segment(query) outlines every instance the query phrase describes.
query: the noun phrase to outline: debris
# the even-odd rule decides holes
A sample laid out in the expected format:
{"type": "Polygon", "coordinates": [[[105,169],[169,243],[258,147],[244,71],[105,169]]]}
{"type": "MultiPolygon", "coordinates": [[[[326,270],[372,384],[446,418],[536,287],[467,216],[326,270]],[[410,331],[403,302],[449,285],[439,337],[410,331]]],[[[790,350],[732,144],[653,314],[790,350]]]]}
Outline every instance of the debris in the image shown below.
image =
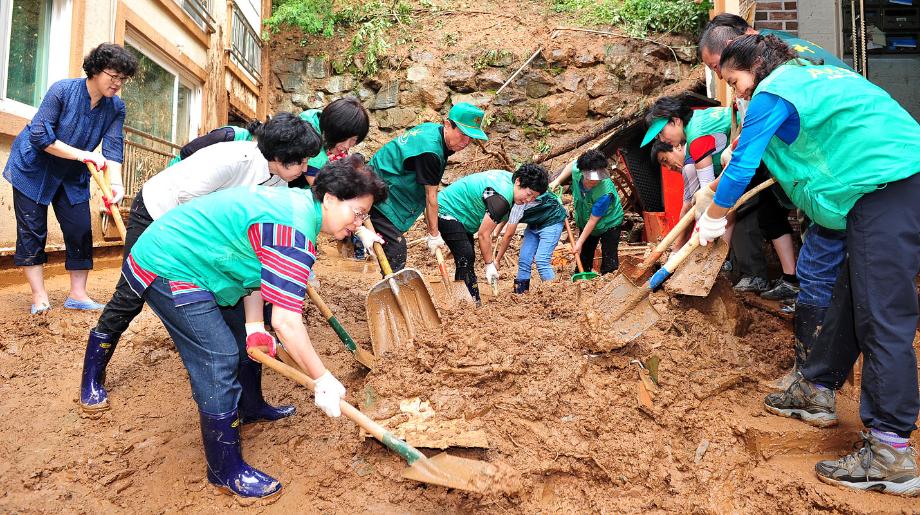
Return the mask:
{"type": "Polygon", "coordinates": [[[708,439],[703,439],[699,444],[695,452],[695,456],[694,461],[695,464],[699,464],[709,447],[710,443],[708,439]]]}

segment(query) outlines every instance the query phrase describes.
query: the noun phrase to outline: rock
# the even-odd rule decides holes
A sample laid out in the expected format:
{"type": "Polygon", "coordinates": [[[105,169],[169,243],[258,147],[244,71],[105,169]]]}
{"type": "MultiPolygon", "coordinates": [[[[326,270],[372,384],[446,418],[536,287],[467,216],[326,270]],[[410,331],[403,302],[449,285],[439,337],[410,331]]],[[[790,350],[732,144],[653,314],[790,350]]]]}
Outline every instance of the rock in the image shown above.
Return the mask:
{"type": "Polygon", "coordinates": [[[475,90],[474,71],[471,67],[451,67],[442,72],[442,77],[446,85],[457,92],[464,93],[469,93],[475,90]]]}
{"type": "Polygon", "coordinates": [[[625,70],[625,82],[634,92],[646,95],[651,94],[658,88],[665,83],[659,71],[647,63],[641,61],[629,64],[625,70]]]}
{"type": "Polygon", "coordinates": [[[278,79],[279,79],[282,91],[286,93],[292,93],[303,83],[301,74],[285,73],[281,74],[277,74],[278,79]]]}
{"type": "Polygon", "coordinates": [[[506,79],[506,74],[503,70],[494,68],[486,68],[478,73],[476,79],[476,83],[479,90],[496,90],[502,86],[506,79]]]}
{"type": "Polygon", "coordinates": [[[683,62],[692,64],[697,62],[697,56],[696,47],[692,46],[683,46],[679,47],[673,47],[676,54],[679,60],[683,62]]]}
{"type": "Polygon", "coordinates": [[[590,100],[589,105],[589,113],[605,116],[611,116],[622,110],[624,103],[620,98],[614,95],[607,96],[603,96],[590,100]]]}
{"type": "Polygon", "coordinates": [[[407,71],[407,81],[414,83],[420,82],[425,80],[430,77],[430,72],[428,67],[424,66],[417,65],[410,67],[407,71]]]}
{"type": "Polygon", "coordinates": [[[589,101],[586,95],[570,93],[564,93],[544,98],[543,103],[546,108],[546,112],[545,121],[550,124],[563,123],[577,123],[583,121],[587,114],[589,106],[589,101]]]}
{"type": "Polygon", "coordinates": [[[515,55],[511,52],[505,51],[499,51],[494,58],[490,61],[490,66],[497,67],[507,67],[513,64],[515,59],[515,55]]]}
{"type": "Polygon", "coordinates": [[[578,67],[589,67],[603,62],[604,58],[604,49],[594,46],[587,46],[577,50],[574,59],[574,64],[578,67]]]}
{"type": "Polygon", "coordinates": [[[373,110],[387,109],[395,107],[398,105],[399,86],[399,81],[393,81],[387,82],[377,93],[376,98],[371,108],[373,110]]]}
{"type": "Polygon", "coordinates": [[[530,98],[541,98],[553,93],[556,89],[556,85],[555,80],[552,76],[545,72],[540,70],[533,70],[517,81],[516,85],[524,88],[525,94],[530,98]]]}
{"type": "Polygon", "coordinates": [[[327,66],[327,59],[322,56],[308,56],[304,64],[305,73],[309,77],[315,79],[322,79],[326,78],[328,73],[327,66]]]}
{"type": "Polygon", "coordinates": [[[613,58],[627,56],[632,53],[632,48],[628,44],[622,43],[612,43],[614,44],[604,45],[604,56],[605,60],[613,58]]]}
{"type": "Polygon", "coordinates": [[[619,81],[604,70],[601,70],[586,79],[586,87],[588,95],[592,98],[613,94],[617,92],[619,81]]]}
{"type": "Polygon", "coordinates": [[[417,119],[417,115],[412,109],[403,107],[394,107],[394,108],[378,111],[375,115],[380,129],[385,130],[396,130],[405,128],[414,125],[417,119]]]}
{"type": "Polygon", "coordinates": [[[448,91],[439,83],[435,83],[434,81],[430,81],[423,84],[419,91],[421,98],[426,105],[438,111],[444,105],[448,98],[448,91]]]}
{"type": "Polygon", "coordinates": [[[326,104],[326,99],[325,94],[321,91],[316,91],[310,94],[295,94],[291,96],[291,102],[302,109],[322,109],[326,104]]]}
{"type": "Polygon", "coordinates": [[[433,54],[427,51],[421,50],[411,52],[410,59],[415,62],[421,64],[429,64],[433,62],[434,58],[433,54]]]}
{"type": "Polygon", "coordinates": [[[583,81],[583,77],[574,69],[567,69],[558,79],[563,89],[571,92],[575,92],[579,85],[583,81]]]}
{"type": "Polygon", "coordinates": [[[304,71],[304,62],[299,60],[293,59],[285,59],[280,61],[280,65],[277,70],[282,73],[302,74],[304,71]]]}
{"type": "Polygon", "coordinates": [[[323,90],[331,94],[335,94],[350,91],[354,86],[354,78],[350,75],[335,75],[330,77],[323,87],[323,90]]]}
{"type": "Polygon", "coordinates": [[[466,102],[478,107],[483,108],[491,101],[493,95],[487,93],[477,92],[470,94],[455,94],[451,95],[451,104],[455,105],[462,102],[466,102]]]}
{"type": "Polygon", "coordinates": [[[566,68],[570,66],[575,58],[576,52],[574,48],[556,48],[549,51],[547,58],[547,63],[551,66],[555,67],[566,68]]]}
{"type": "Polygon", "coordinates": [[[648,44],[641,48],[642,54],[647,57],[652,57],[661,60],[673,60],[674,56],[669,48],[663,45],[653,44],[648,44]]]}

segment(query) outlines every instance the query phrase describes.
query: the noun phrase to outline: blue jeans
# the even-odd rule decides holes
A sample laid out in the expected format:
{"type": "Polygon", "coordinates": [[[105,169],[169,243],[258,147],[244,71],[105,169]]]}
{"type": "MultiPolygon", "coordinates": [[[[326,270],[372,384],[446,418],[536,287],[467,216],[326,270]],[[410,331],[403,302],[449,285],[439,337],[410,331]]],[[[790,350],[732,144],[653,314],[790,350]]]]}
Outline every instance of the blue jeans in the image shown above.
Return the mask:
{"type": "Polygon", "coordinates": [[[555,277],[555,272],[551,262],[553,252],[559,241],[564,226],[562,222],[555,224],[536,229],[529,227],[525,230],[519,256],[517,280],[527,280],[531,278],[532,265],[535,259],[540,278],[544,281],[552,281],[555,277]]]}
{"type": "Polygon", "coordinates": [[[836,231],[812,224],[805,233],[804,240],[796,265],[796,274],[800,284],[800,290],[796,302],[825,308],[830,307],[833,289],[846,253],[846,234],[840,231],[836,231]]]}
{"type": "Polygon", "coordinates": [[[197,302],[176,307],[167,279],[158,277],[144,293],[146,302],[161,320],[171,337],[189,374],[193,397],[200,410],[212,414],[225,413],[237,408],[242,389],[237,379],[238,370],[241,359],[249,359],[245,352],[245,329],[243,325],[242,302],[232,308],[222,308],[213,300],[197,302]]]}

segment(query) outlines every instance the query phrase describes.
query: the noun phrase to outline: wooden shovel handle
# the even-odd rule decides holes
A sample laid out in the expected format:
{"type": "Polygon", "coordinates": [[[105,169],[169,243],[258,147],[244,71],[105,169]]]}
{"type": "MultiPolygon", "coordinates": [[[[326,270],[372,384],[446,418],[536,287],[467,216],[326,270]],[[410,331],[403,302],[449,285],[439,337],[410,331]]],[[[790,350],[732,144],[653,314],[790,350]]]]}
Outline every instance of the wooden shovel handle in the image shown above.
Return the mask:
{"type": "Polygon", "coordinates": [[[690,209],[658,244],[639,266],[639,270],[645,270],[657,261],[666,250],[670,247],[680,234],[681,234],[695,221],[695,209],[690,209]]]}
{"type": "Polygon", "coordinates": [[[307,292],[310,298],[313,303],[318,309],[324,318],[329,319],[333,317],[331,310],[325,303],[321,297],[312,286],[308,285],[307,292]]]}
{"type": "MultiPolygon", "coordinates": [[[[94,163],[88,162],[86,164],[93,178],[107,200],[114,198],[112,192],[110,185],[103,175],[98,171],[94,163]]],[[[126,240],[126,229],[117,204],[109,204],[108,209],[123,242],[126,240]]]]}
{"type": "Polygon", "coordinates": [[[440,274],[446,291],[449,296],[452,294],[452,282],[449,277],[444,257],[440,247],[438,247],[435,252],[436,257],[438,264],[440,274]]]}
{"type": "Polygon", "coordinates": [[[568,217],[564,221],[568,237],[571,250],[575,258],[576,263],[579,273],[584,273],[584,268],[580,258],[579,254],[575,252],[575,242],[573,233],[568,217]]]}
{"type": "MultiPolygon", "coordinates": [[[[383,277],[390,275],[393,273],[392,269],[383,251],[382,245],[378,242],[374,241],[374,253],[382,271],[383,277]]],[[[375,234],[377,234],[369,217],[364,221],[364,226],[370,230],[375,234]]]]}

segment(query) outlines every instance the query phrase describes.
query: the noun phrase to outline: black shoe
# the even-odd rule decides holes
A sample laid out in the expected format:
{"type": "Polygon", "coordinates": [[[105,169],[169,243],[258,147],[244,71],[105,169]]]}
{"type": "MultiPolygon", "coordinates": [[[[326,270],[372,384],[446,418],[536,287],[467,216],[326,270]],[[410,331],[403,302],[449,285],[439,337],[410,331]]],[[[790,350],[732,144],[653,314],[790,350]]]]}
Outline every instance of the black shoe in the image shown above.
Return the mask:
{"type": "Polygon", "coordinates": [[[280,493],[282,486],[279,481],[250,466],[243,460],[240,436],[240,423],[237,410],[222,414],[211,414],[200,411],[200,421],[207,464],[207,477],[209,482],[236,495],[243,497],[264,498],[280,493]]]}
{"type": "Polygon", "coordinates": [[[800,289],[798,285],[795,285],[786,280],[781,278],[776,281],[771,289],[760,294],[761,297],[767,300],[778,301],[795,298],[798,294],[800,289]]]}

